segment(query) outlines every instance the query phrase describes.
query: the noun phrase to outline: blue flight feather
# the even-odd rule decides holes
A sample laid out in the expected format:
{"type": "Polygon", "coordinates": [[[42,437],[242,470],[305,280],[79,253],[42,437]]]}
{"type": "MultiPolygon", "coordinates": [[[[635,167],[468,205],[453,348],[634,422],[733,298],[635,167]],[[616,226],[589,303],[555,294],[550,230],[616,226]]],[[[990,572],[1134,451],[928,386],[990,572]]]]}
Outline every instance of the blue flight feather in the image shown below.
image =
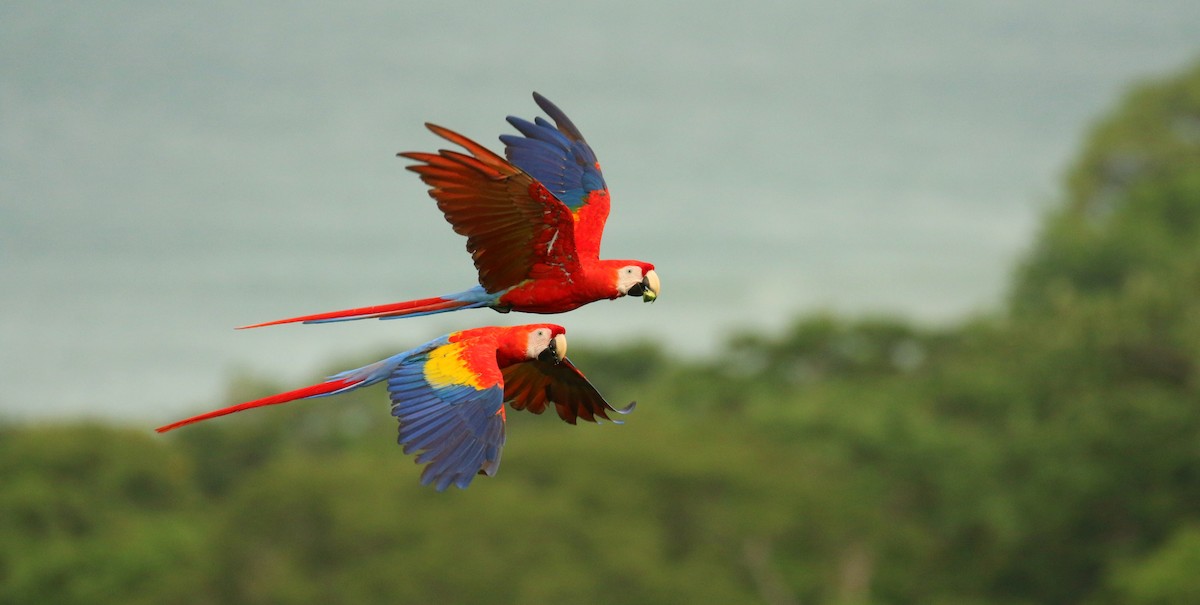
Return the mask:
{"type": "Polygon", "coordinates": [[[498,386],[480,390],[468,385],[434,386],[428,383],[424,374],[425,364],[428,360],[427,350],[391,373],[388,382],[388,390],[393,403],[391,412],[399,421],[397,440],[407,454],[417,452],[416,463],[426,465],[421,477],[421,484],[433,484],[436,489],[444,491],[450,484],[465,488],[480,470],[494,472],[498,465],[497,454],[503,442],[503,418],[497,413],[503,404],[503,389],[498,386]]]}
{"type": "Polygon", "coordinates": [[[589,192],[607,188],[598,167],[595,154],[574,126],[559,109],[543,97],[535,93],[537,104],[555,120],[554,124],[539,116],[532,122],[511,115],[506,120],[523,135],[501,135],[500,140],[506,145],[505,154],[509,161],[540,182],[572,211],[576,211],[586,203],[589,192]]]}

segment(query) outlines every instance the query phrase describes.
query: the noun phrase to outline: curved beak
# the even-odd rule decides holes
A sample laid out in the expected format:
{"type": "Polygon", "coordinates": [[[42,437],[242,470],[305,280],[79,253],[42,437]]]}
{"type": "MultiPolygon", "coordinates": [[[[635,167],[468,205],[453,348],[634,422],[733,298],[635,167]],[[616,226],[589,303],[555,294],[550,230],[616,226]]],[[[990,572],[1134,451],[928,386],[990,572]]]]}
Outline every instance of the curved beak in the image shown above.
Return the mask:
{"type": "Polygon", "coordinates": [[[539,361],[550,362],[556,364],[560,363],[566,358],[567,344],[565,334],[559,334],[552,339],[546,349],[541,352],[538,356],[539,361]]]}
{"type": "Polygon", "coordinates": [[[641,282],[643,302],[652,302],[657,299],[660,289],[660,281],[658,275],[654,270],[649,270],[641,282]]]}

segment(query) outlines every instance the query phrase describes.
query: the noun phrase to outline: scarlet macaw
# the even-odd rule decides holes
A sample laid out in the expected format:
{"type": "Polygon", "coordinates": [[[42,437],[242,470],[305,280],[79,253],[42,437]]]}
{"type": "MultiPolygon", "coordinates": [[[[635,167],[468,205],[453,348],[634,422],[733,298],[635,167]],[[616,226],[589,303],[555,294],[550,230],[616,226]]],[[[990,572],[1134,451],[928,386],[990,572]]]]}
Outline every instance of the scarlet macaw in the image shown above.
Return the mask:
{"type": "Polygon", "coordinates": [[[419,174],[454,231],[465,236],[478,273],[479,285],[465,291],[437,297],[308,315],[244,326],[248,328],[296,322],[310,323],[426,315],[463,309],[489,307],[500,312],[563,313],[598,300],[631,295],[650,302],[657,298],[661,285],[652,263],[634,260],[599,260],[599,247],[610,207],[609,194],[594,153],[578,130],[560,109],[536,92],[535,102],[554,120],[554,125],[538,116],[533,123],[510,115],[507,119],[523,136],[502,135],[507,161],[464,136],[434,124],[425,124],[432,132],[464,148],[470,155],[446,149],[435,153],[406,152],[399,155],[419,162],[407,168],[419,174]]]}
{"type": "Polygon", "coordinates": [[[440,492],[452,484],[466,489],[476,474],[495,475],[505,437],[505,404],[540,415],[551,402],[564,422],[611,420],[607,412],[625,414],[633,410],[635,403],[619,409],[611,406],[566,356],[565,328],[550,323],[511,327],[484,327],[455,332],[378,362],[331,376],[321,383],[216,410],[156,428],[161,433],[196,422],[252,408],[342,393],[386,380],[394,415],[399,420],[399,442],[405,454],[417,453],[416,463],[427,464],[420,478],[423,485],[433,483],[440,492]]]}

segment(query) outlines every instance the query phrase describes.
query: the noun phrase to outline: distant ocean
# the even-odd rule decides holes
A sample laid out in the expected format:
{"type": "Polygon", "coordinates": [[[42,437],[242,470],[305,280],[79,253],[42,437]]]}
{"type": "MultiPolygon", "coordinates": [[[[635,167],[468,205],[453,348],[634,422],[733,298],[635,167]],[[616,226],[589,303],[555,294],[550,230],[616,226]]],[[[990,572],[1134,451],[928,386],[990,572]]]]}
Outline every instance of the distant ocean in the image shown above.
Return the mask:
{"type": "Polygon", "coordinates": [[[891,314],[925,322],[951,322],[999,307],[1014,264],[1030,243],[1089,124],[1111,109],[1130,84],[1177,70],[1200,57],[1200,4],[1196,0],[894,3],[880,0],[850,5],[812,2],[728,3],[349,3],[333,8],[283,3],[177,5],[8,3],[0,16],[0,289],[0,417],[23,419],[98,417],[152,425],[185,412],[219,403],[232,376],[253,375],[296,386],[346,359],[395,352],[451,330],[493,323],[524,323],[544,317],[474,311],[406,320],[232,331],[236,324],[458,291],[475,283],[470,258],[396,151],[433,149],[441,145],[421,124],[436,121],[498,149],[505,115],[534,116],[533,89],[556,101],[581,128],[600,157],[614,200],[603,255],[654,261],[664,282],[662,296],[653,306],[630,300],[598,303],[552,320],[566,325],[575,347],[653,339],[681,356],[711,355],[734,330],[777,330],[800,313],[891,314]]]}

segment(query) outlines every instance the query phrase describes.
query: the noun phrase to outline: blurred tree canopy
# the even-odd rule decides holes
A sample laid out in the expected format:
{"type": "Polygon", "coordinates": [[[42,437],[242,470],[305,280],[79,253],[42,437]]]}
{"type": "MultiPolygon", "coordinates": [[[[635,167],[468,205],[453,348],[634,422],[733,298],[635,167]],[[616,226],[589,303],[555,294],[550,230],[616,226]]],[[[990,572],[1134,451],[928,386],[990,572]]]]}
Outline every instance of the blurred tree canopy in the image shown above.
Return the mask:
{"type": "MultiPolygon", "coordinates": [[[[147,429],[96,425],[0,427],[0,603],[637,603],[1164,604],[1200,602],[1200,74],[1199,64],[1175,77],[1140,86],[1094,128],[1038,241],[1016,272],[1006,312],[935,330],[890,318],[803,317],[779,334],[737,334],[720,355],[704,361],[676,359],[650,342],[572,355],[612,400],[642,402],[625,426],[566,426],[551,416],[513,415],[501,475],[441,494],[417,485],[418,468],[394,446],[395,430],[380,390],[256,411],[159,437],[147,429]]],[[[280,385],[238,383],[229,397],[240,401],[273,391],[280,385]]]]}

